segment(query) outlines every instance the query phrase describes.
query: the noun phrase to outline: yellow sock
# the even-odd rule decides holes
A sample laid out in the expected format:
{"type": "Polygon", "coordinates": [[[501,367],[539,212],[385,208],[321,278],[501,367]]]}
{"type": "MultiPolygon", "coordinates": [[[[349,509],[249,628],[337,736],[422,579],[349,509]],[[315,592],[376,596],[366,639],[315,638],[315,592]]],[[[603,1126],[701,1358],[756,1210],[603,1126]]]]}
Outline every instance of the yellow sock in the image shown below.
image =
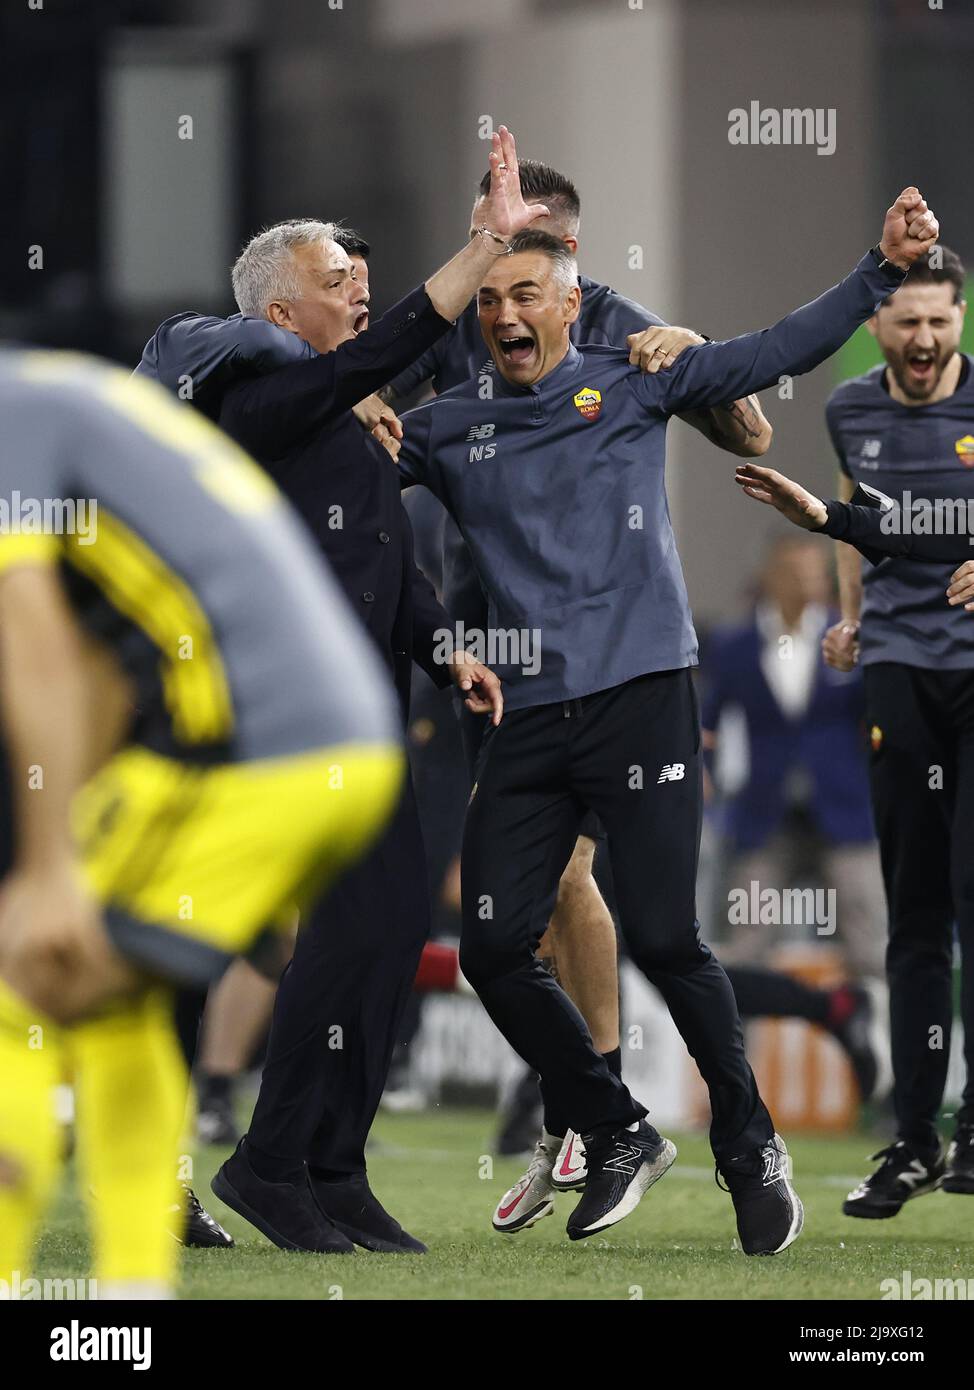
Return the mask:
{"type": "Polygon", "coordinates": [[[176,1175],[178,1143],[186,1099],[187,1075],[173,1026],[171,992],[156,988],[104,1010],[97,1018],[73,1025],[69,1032],[76,1087],[79,1179],[86,1194],[95,1193],[89,1204],[89,1220],[94,1249],[94,1273],[101,1287],[144,1283],[163,1288],[173,1283],[178,1247],[168,1230],[169,1208],[178,1198],[176,1175]]]}
{"type": "Polygon", "coordinates": [[[54,1109],[54,1088],[62,1078],[63,1044],[61,1030],[0,980],[0,1281],[0,1297],[9,1297],[16,1270],[21,1280],[26,1279],[38,1223],[52,1193],[60,1165],[60,1135],[54,1109]]]}

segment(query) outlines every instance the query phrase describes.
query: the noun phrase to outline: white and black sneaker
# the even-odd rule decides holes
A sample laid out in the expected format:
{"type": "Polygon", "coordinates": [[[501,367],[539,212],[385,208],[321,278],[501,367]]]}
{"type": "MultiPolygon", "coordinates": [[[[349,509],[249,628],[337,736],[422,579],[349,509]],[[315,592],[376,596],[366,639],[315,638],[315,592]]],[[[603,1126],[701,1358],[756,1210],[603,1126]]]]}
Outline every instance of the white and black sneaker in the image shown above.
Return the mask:
{"type": "Polygon", "coordinates": [[[846,1216],[874,1219],[885,1219],[895,1216],[907,1201],[935,1190],[940,1187],[945,1171],[943,1156],[939,1150],[934,1157],[921,1158],[903,1141],[898,1141],[871,1156],[872,1160],[883,1159],[881,1166],[848,1195],[841,1209],[846,1216]]]}
{"type": "Polygon", "coordinates": [[[734,1204],[741,1246],[745,1255],[774,1255],[786,1249],[801,1233],[804,1216],[803,1206],[791,1183],[791,1161],[783,1140],[776,1133],[766,1145],[738,1158],[730,1159],[718,1168],[717,1182],[723,1177],[734,1204]]]}
{"type": "Polygon", "coordinates": [[[536,1144],[534,1154],[525,1173],[501,1198],[493,1214],[492,1225],[496,1231],[511,1234],[529,1228],[553,1212],[555,1194],[551,1182],[552,1170],[563,1142],[561,1138],[542,1130],[542,1135],[536,1144]]]}
{"type": "Polygon", "coordinates": [[[621,1221],[635,1209],[644,1194],[672,1165],[677,1155],[676,1147],[643,1119],[636,1124],[605,1135],[597,1131],[582,1136],[587,1160],[587,1179],[584,1191],[567,1224],[567,1233],[572,1240],[579,1240],[598,1233],[621,1221]]]}
{"type": "Polygon", "coordinates": [[[588,1174],[585,1146],[581,1136],[569,1130],[564,1138],[551,1174],[551,1184],[557,1192],[579,1191],[584,1189],[588,1174]]]}

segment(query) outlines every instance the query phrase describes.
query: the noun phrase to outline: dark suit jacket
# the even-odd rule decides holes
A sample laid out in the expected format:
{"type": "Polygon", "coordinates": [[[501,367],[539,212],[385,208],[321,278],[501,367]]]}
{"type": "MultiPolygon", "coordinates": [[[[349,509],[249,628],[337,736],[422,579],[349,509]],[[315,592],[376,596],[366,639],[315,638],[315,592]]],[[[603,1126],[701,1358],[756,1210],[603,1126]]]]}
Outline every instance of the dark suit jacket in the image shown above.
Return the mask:
{"type": "MultiPolygon", "coordinates": [[[[875,837],[870,806],[864,730],[864,696],[861,670],[843,675],[818,661],[807,710],[792,719],[782,709],[767,682],[760,662],[764,641],[753,617],[748,623],[715,629],[705,653],[706,689],[701,718],[704,729],[716,730],[723,708],[737,706],[746,720],[749,749],[748,781],[723,809],[721,826],[739,852],[762,847],[781,825],[786,810],[785,791],[789,771],[800,766],[810,779],[810,811],[821,833],[832,843],[864,843],[875,837]]],[[[837,620],[837,614],[831,613],[825,625],[837,620]]]]}
{"type": "MultiPolygon", "coordinates": [[[[422,287],[402,300],[358,338],[341,345],[336,352],[293,362],[293,346],[282,340],[282,360],[290,363],[266,374],[237,381],[224,394],[219,420],[222,427],[258,460],[288,496],[311,529],[353,605],[387,660],[405,714],[408,709],[411,663],[415,659],[440,688],[451,683],[445,664],[435,661],[436,631],[453,627],[430,584],[414,563],[412,531],[401,501],[399,476],[391,457],[362,429],[351,408],[391,379],[452,325],[437,314],[422,287]]],[[[264,343],[261,370],[268,368],[264,343]]]]}

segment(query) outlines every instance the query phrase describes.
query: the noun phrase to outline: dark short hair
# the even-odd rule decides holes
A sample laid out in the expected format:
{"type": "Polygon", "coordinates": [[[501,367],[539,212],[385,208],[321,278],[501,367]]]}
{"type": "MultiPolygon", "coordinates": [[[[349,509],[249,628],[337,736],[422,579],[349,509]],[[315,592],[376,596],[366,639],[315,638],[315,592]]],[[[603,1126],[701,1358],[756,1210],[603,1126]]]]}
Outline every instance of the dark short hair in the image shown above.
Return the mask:
{"type": "Polygon", "coordinates": [[[921,256],[910,268],[901,288],[908,288],[922,284],[933,284],[948,283],[954,286],[954,305],[963,302],[964,298],[966,275],[965,268],[958,254],[942,244],[937,244],[928,255],[921,256]],[[936,265],[931,265],[931,255],[934,259],[936,265]]]}
{"type": "Polygon", "coordinates": [[[574,256],[562,239],[546,231],[528,229],[515,234],[509,242],[512,254],[527,252],[540,252],[558,265],[567,287],[577,283],[577,265],[574,256]]]}
{"type": "Polygon", "coordinates": [[[350,256],[355,255],[367,260],[371,249],[370,245],[358,231],[353,228],[340,225],[336,225],[333,238],[346,252],[350,256]]]}
{"type": "MultiPolygon", "coordinates": [[[[576,230],[580,212],[580,198],[575,186],[569,178],[546,164],[531,159],[520,159],[519,164],[521,190],[526,200],[544,203],[549,209],[553,218],[560,218],[572,224],[572,231],[576,230]]],[[[486,196],[490,189],[490,171],[480,180],[479,195],[486,196]]]]}

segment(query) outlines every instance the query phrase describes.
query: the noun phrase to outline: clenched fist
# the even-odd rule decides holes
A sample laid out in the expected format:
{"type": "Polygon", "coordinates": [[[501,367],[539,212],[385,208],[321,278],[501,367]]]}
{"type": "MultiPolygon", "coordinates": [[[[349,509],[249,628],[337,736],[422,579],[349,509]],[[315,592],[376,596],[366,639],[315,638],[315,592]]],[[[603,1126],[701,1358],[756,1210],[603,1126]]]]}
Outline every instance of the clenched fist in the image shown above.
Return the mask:
{"type": "Polygon", "coordinates": [[[939,237],[939,223],[916,187],[910,186],[903,191],[887,211],[879,248],[884,256],[906,271],[922,255],[928,253],[939,237]]]}

